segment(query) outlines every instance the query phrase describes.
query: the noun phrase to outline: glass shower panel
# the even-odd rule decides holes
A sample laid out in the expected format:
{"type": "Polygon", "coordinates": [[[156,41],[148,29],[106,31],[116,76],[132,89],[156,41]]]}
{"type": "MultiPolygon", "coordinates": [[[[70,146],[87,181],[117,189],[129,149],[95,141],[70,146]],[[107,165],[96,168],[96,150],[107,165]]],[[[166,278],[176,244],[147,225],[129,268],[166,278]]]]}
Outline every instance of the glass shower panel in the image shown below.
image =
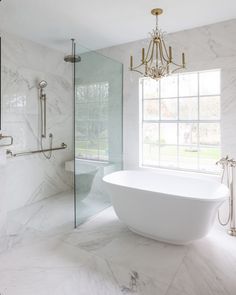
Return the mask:
{"type": "Polygon", "coordinates": [[[101,211],[111,205],[110,199],[105,190],[102,181],[103,176],[114,171],[122,169],[122,79],[122,64],[93,51],[89,51],[79,46],[76,53],[80,55],[81,61],[75,65],[75,191],[76,225],[78,225],[86,220],[93,215],[101,211]]]}

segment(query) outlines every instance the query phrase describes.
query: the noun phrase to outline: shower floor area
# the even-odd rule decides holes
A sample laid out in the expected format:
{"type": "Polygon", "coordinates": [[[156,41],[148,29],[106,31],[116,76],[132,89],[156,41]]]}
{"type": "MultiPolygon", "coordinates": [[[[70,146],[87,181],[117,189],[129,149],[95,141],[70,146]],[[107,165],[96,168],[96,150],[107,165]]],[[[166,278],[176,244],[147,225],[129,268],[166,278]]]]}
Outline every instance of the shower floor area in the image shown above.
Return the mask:
{"type": "Polygon", "coordinates": [[[49,235],[52,233],[58,233],[73,229],[74,223],[74,218],[73,214],[74,210],[74,197],[73,192],[64,192],[39,201],[29,205],[10,212],[8,216],[6,224],[4,228],[4,232],[5,236],[11,237],[16,243],[18,237],[23,236],[29,232],[33,232],[37,235],[49,235]]]}
{"type": "MultiPolygon", "coordinates": [[[[10,212],[8,216],[6,225],[4,229],[6,235],[13,237],[17,237],[28,231],[36,231],[39,235],[42,234],[47,235],[70,231],[74,229],[74,192],[71,191],[58,194],[10,212]]],[[[94,193],[90,193],[88,197],[80,201],[77,199],[77,204],[80,208],[80,219],[85,220],[87,215],[93,216],[98,212],[104,210],[104,206],[108,207],[111,205],[102,203],[101,206],[100,196],[94,193]]]]}

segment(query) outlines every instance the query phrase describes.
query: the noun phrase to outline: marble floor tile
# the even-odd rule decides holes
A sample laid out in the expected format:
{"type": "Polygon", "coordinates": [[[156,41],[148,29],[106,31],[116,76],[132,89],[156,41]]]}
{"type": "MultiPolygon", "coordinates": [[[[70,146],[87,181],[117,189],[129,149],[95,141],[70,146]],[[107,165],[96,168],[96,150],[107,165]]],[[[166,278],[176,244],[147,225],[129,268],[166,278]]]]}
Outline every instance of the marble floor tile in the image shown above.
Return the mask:
{"type": "Polygon", "coordinates": [[[7,251],[11,250],[13,248],[29,244],[30,243],[36,241],[40,241],[45,238],[45,235],[38,231],[30,229],[30,228],[21,227],[18,232],[7,234],[6,233],[0,236],[0,254],[7,251]]]}
{"type": "Polygon", "coordinates": [[[67,192],[65,193],[61,193],[55,196],[45,199],[11,212],[8,216],[7,221],[0,235],[0,253],[14,247],[25,245],[36,240],[39,241],[45,238],[54,236],[57,237],[61,237],[68,232],[73,231],[73,192],[67,192]]]}
{"type": "Polygon", "coordinates": [[[65,192],[60,194],[59,194],[35,203],[17,210],[13,211],[9,217],[10,221],[32,228],[36,230],[43,231],[49,231],[53,229],[62,227],[63,229],[67,225],[69,229],[73,228],[73,192],[65,192]]]}
{"type": "Polygon", "coordinates": [[[131,269],[125,268],[93,255],[90,253],[78,248],[62,242],[56,238],[52,238],[40,243],[33,243],[30,245],[12,249],[7,253],[0,255],[0,293],[4,295],[11,295],[15,294],[24,295],[37,294],[35,295],[55,294],[96,295],[137,294],[144,295],[148,294],[153,295],[157,294],[164,295],[168,285],[158,284],[151,278],[141,273],[139,273],[131,269]]]}
{"type": "Polygon", "coordinates": [[[172,284],[167,293],[167,295],[178,294],[183,294],[199,295],[197,294],[215,295],[219,294],[223,295],[236,294],[236,255],[235,251],[236,247],[236,243],[235,238],[227,236],[226,233],[218,229],[214,229],[212,233],[209,236],[190,245],[187,255],[185,256],[181,265],[174,279],[172,284]],[[230,248],[234,244],[234,249],[230,248]]]}
{"type": "Polygon", "coordinates": [[[165,294],[167,286],[163,284],[158,284],[151,278],[141,273],[136,272],[99,258],[94,256],[92,256],[90,261],[82,268],[76,271],[73,275],[71,279],[64,284],[62,284],[63,290],[65,294],[92,294],[106,295],[121,294],[133,294],[152,295],[165,294]],[[73,291],[77,290],[77,292],[73,293],[73,291]]]}
{"type": "Polygon", "coordinates": [[[73,229],[73,217],[71,210],[73,202],[72,195],[64,193],[15,211],[9,218],[4,234],[0,239],[0,295],[31,295],[55,295],[110,295],[125,294],[160,295],[236,295],[236,238],[228,236],[222,228],[216,225],[207,237],[185,246],[175,246],[155,241],[138,235],[130,231],[123,223],[119,221],[113,209],[109,208],[91,218],[77,229],[73,229]]]}
{"type": "Polygon", "coordinates": [[[117,264],[134,269],[138,272],[144,273],[150,277],[156,282],[169,285],[166,295],[184,294],[197,295],[229,294],[236,295],[236,261],[236,238],[228,236],[224,230],[216,224],[210,234],[205,238],[185,246],[176,246],[157,242],[137,235],[128,230],[127,227],[118,220],[112,208],[105,210],[94,218],[67,236],[66,242],[90,252],[111,262],[117,264]]]}
{"type": "Polygon", "coordinates": [[[121,222],[117,218],[112,207],[110,207],[99,213],[93,217],[88,221],[80,226],[74,231],[69,234],[66,238],[66,242],[70,243],[83,249],[89,251],[93,252],[95,254],[101,249],[110,243],[115,239],[121,236],[128,235],[132,234],[126,226],[121,222]]]}
{"type": "Polygon", "coordinates": [[[61,241],[54,239],[49,241],[49,240],[39,243],[35,243],[30,245],[12,249],[7,253],[0,255],[0,294],[11,294],[53,294],[53,290],[60,282],[69,278],[73,273],[73,271],[86,262],[86,256],[81,254],[79,250],[73,251],[73,246],[62,244],[61,241]]]}
{"type": "Polygon", "coordinates": [[[187,247],[170,245],[152,240],[138,235],[132,232],[123,224],[118,220],[112,208],[109,208],[104,211],[94,219],[84,224],[69,236],[66,241],[85,250],[118,264],[135,269],[146,274],[156,280],[162,283],[168,284],[182,261],[187,251],[187,247]]]}
{"type": "MultiPolygon", "coordinates": [[[[183,262],[178,271],[178,272],[168,290],[166,294],[167,295],[179,294],[184,295],[197,295],[201,294],[208,295],[234,295],[236,291],[236,285],[233,276],[235,277],[235,270],[232,269],[232,274],[227,278],[228,274],[226,275],[219,274],[218,271],[213,268],[213,265],[200,257],[192,256],[195,254],[191,253],[185,257],[183,262]],[[228,281],[230,283],[228,286],[228,281]]],[[[228,267],[228,272],[230,269],[228,267]]]]}

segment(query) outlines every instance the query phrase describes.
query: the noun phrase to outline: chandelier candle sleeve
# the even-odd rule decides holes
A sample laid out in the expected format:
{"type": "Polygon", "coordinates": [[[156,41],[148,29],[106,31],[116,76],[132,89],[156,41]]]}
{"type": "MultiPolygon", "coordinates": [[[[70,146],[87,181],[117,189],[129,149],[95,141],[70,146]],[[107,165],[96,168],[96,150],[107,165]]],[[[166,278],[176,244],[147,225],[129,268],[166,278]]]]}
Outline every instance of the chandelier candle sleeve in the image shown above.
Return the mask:
{"type": "Polygon", "coordinates": [[[145,50],[146,49],[142,48],[142,63],[144,63],[145,57],[145,50]]]}
{"type": "Polygon", "coordinates": [[[186,54],[182,53],[182,61],[183,69],[185,66],[185,55],[186,54]]]}
{"type": "Polygon", "coordinates": [[[170,45],[169,48],[169,61],[172,62],[172,49],[170,45]]]}
{"type": "Polygon", "coordinates": [[[132,71],[133,65],[133,56],[131,54],[130,59],[130,68],[132,71]]]}

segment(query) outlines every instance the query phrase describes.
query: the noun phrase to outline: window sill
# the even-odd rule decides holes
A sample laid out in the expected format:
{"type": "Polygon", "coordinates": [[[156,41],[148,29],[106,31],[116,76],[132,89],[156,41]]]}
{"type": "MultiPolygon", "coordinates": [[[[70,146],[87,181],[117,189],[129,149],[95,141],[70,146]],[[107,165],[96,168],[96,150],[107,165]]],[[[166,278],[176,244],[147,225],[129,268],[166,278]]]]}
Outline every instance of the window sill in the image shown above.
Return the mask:
{"type": "Polygon", "coordinates": [[[221,181],[220,172],[212,172],[193,170],[187,170],[175,168],[161,167],[157,167],[141,165],[139,167],[140,170],[150,170],[159,172],[163,172],[165,174],[180,176],[192,177],[202,179],[207,179],[215,181],[221,181]]]}

